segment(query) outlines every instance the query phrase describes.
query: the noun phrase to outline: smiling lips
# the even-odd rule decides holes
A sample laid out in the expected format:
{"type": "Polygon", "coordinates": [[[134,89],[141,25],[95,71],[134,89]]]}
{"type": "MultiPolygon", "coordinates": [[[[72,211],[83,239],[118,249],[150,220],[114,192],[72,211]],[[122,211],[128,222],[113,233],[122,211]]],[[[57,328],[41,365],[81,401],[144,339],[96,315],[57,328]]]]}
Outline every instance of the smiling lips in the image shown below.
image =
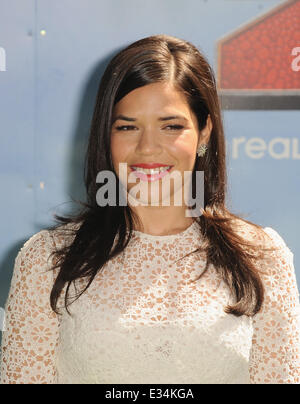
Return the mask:
{"type": "Polygon", "coordinates": [[[167,165],[160,163],[142,163],[138,164],[132,165],[130,167],[136,177],[141,179],[143,181],[154,181],[159,179],[165,176],[171,170],[173,166],[171,165],[167,165]]]}

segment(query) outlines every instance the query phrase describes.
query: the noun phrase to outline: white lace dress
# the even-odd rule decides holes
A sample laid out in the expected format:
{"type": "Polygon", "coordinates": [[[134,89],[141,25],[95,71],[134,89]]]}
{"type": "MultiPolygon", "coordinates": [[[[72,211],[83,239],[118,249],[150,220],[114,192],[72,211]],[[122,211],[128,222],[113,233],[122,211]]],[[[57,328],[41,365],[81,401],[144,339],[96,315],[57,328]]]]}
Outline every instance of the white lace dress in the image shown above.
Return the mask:
{"type": "MultiPolygon", "coordinates": [[[[276,231],[269,227],[264,229],[279,248],[277,252],[271,253],[261,265],[265,273],[263,279],[267,290],[262,311],[251,318],[225,314],[224,307],[234,301],[227,287],[213,266],[196,282],[190,281],[202,272],[205,265],[204,252],[193,252],[201,242],[201,235],[196,222],[179,234],[168,236],[155,236],[135,231],[133,238],[124,252],[106,264],[87,291],[70,307],[72,318],[65,311],[61,317],[53,313],[50,307],[49,296],[56,272],[45,272],[50,265],[47,259],[53,248],[53,240],[47,230],[39,232],[26,242],[17,256],[9,295],[6,305],[6,329],[2,337],[1,383],[44,384],[127,384],[131,383],[226,384],[279,384],[300,382],[300,311],[299,296],[293,263],[293,254],[276,231]]],[[[54,242],[60,245],[66,241],[57,236],[54,242]]]]}

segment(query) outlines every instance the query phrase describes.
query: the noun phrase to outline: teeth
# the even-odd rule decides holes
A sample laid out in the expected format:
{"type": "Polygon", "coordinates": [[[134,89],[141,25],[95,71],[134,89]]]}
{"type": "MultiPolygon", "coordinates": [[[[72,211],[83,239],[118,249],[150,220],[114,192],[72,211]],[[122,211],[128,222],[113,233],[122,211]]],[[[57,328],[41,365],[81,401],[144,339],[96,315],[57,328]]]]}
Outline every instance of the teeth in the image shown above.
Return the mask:
{"type": "Polygon", "coordinates": [[[154,169],[147,169],[139,167],[132,166],[132,169],[138,172],[144,173],[145,174],[149,174],[153,175],[158,174],[161,172],[168,170],[171,166],[161,167],[154,169]]]}

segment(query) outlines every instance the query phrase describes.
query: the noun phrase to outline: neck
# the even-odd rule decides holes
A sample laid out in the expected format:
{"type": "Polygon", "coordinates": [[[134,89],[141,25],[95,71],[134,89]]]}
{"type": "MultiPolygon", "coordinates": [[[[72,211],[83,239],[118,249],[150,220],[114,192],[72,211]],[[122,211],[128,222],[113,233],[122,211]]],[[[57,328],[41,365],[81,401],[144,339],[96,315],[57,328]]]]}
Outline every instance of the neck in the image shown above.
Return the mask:
{"type": "Polygon", "coordinates": [[[179,206],[167,207],[141,206],[131,207],[131,209],[138,218],[138,221],[134,221],[134,229],[148,234],[157,235],[169,235],[178,233],[185,230],[187,228],[194,222],[194,218],[185,216],[186,207],[179,206]]]}

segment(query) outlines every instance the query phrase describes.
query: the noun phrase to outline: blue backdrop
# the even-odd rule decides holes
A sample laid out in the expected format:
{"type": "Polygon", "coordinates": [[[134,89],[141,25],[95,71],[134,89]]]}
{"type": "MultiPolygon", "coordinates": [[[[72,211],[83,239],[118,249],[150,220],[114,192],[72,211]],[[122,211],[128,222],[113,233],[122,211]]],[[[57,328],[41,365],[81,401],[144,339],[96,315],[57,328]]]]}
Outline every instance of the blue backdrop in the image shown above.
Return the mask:
{"type": "MultiPolygon", "coordinates": [[[[70,197],[83,198],[83,158],[96,92],[102,73],[110,58],[123,47],[136,40],[146,36],[164,33],[191,41],[205,54],[216,72],[217,68],[216,45],[220,38],[284,2],[277,0],[112,0],[0,0],[0,158],[1,204],[0,255],[0,307],[4,307],[7,296],[15,258],[19,249],[30,236],[53,223],[52,214],[67,212],[71,209],[70,197]]],[[[229,206],[234,212],[246,214],[248,219],[264,226],[272,227],[279,232],[294,253],[298,282],[300,281],[300,248],[298,242],[298,235],[300,196],[300,156],[298,150],[300,110],[266,110],[223,110],[228,156],[229,194],[229,206]],[[294,142],[294,156],[291,151],[285,158],[279,158],[281,145],[271,148],[271,141],[276,138],[284,138],[294,142]],[[262,142],[266,143],[266,150],[260,154],[252,149],[251,142],[262,142]],[[239,144],[239,138],[245,139],[239,144]]]]}

